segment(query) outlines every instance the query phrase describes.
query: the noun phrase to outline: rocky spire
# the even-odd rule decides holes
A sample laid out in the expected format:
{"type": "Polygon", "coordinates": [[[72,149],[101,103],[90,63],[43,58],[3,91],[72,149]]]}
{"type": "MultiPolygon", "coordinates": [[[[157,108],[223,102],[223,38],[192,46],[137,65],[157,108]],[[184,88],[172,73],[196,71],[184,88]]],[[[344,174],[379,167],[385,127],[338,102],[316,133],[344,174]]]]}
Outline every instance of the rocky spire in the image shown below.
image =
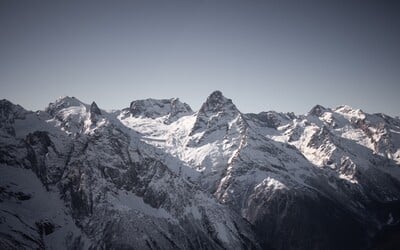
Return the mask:
{"type": "Polygon", "coordinates": [[[217,91],[212,92],[207,99],[205,103],[204,102],[199,111],[204,113],[211,112],[216,112],[221,111],[226,108],[235,109],[236,111],[236,108],[231,99],[229,99],[224,96],[223,95],[221,91],[217,90],[217,91]]]}
{"type": "Polygon", "coordinates": [[[101,115],[101,111],[95,102],[93,101],[91,105],[90,106],[90,119],[94,125],[95,123],[96,125],[98,118],[98,116],[101,115]]]}
{"type": "Polygon", "coordinates": [[[241,112],[236,108],[231,99],[226,98],[221,91],[213,91],[201,107],[197,115],[196,121],[191,131],[190,136],[200,132],[207,131],[204,135],[209,134],[217,130],[228,131],[233,121],[243,130],[247,126],[246,122],[242,116],[241,112]]]}
{"type": "Polygon", "coordinates": [[[101,111],[95,102],[93,101],[90,107],[90,112],[92,116],[92,114],[97,115],[101,115],[101,111]]]}

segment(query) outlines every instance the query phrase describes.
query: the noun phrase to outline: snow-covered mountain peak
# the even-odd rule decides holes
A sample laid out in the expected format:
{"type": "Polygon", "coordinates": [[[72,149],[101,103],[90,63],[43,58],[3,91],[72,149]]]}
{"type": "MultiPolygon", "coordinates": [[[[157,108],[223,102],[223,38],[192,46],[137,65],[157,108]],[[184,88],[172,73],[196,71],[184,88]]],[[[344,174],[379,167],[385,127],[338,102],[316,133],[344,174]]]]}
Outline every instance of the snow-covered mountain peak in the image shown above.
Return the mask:
{"type": "Polygon", "coordinates": [[[217,90],[217,91],[212,92],[209,96],[206,101],[201,107],[199,111],[199,113],[205,113],[205,114],[218,112],[229,109],[236,110],[237,110],[236,106],[233,104],[232,100],[225,97],[222,93],[222,92],[217,90]]]}
{"type": "Polygon", "coordinates": [[[214,91],[207,99],[205,103],[204,102],[197,114],[196,120],[191,131],[190,135],[194,135],[196,134],[200,135],[201,140],[208,136],[213,140],[217,139],[221,139],[221,136],[224,137],[234,131],[243,134],[248,125],[245,119],[240,111],[236,107],[233,103],[232,100],[225,97],[223,95],[220,91],[214,91]],[[215,132],[219,132],[219,136],[209,136],[215,132]]]}
{"type": "Polygon", "coordinates": [[[50,119],[47,121],[52,121],[56,122],[56,126],[61,127],[63,131],[74,134],[81,133],[90,133],[102,126],[107,124],[107,115],[103,113],[94,101],[89,105],[82,102],[76,98],[66,96],[68,97],[61,97],[54,102],[49,104],[45,111],[50,115],[50,119]]]}
{"type": "Polygon", "coordinates": [[[153,99],[149,98],[151,99],[138,100],[131,102],[129,109],[129,114],[135,117],[152,118],[154,119],[167,116],[166,122],[171,122],[185,115],[192,114],[193,111],[189,105],[181,102],[178,98],[164,99],[153,99]]]}
{"type": "Polygon", "coordinates": [[[54,103],[50,103],[46,109],[44,110],[48,113],[53,116],[55,115],[61,110],[72,107],[80,107],[82,106],[85,107],[89,106],[87,105],[76,98],[75,97],[63,96],[64,97],[59,97],[54,103]]]}
{"type": "Polygon", "coordinates": [[[361,109],[356,109],[351,107],[347,105],[342,105],[334,109],[334,112],[341,114],[350,120],[351,118],[356,119],[365,119],[366,115],[361,109]]]}

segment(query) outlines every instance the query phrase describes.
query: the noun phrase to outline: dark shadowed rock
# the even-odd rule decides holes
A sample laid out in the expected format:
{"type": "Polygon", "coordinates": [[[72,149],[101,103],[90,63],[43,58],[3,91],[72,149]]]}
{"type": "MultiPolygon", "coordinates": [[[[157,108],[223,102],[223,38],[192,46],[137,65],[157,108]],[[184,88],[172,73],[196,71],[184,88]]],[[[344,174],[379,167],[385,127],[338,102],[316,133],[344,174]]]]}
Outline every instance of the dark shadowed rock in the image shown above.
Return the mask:
{"type": "Polygon", "coordinates": [[[95,102],[93,101],[90,107],[90,113],[94,115],[101,115],[101,111],[95,102]]]}
{"type": "Polygon", "coordinates": [[[320,116],[327,110],[326,108],[320,105],[315,105],[309,112],[308,114],[311,115],[319,117],[320,116]]]}

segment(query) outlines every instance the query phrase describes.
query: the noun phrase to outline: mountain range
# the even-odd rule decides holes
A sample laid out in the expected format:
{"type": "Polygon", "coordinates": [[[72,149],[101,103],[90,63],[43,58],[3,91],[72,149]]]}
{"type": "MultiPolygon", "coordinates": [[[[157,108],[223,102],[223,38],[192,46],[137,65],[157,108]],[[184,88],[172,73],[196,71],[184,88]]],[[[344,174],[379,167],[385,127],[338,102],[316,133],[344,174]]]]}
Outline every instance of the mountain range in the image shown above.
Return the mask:
{"type": "Polygon", "coordinates": [[[109,112],[102,109],[96,103],[86,104],[73,97],[61,97],[42,111],[29,111],[7,100],[0,100],[0,249],[394,249],[400,246],[400,120],[383,114],[369,114],[345,105],[333,109],[317,105],[304,115],[271,111],[254,114],[241,112],[232,101],[219,91],[211,93],[198,111],[193,111],[189,105],[177,99],[149,99],[132,101],[127,108],[109,112]]]}

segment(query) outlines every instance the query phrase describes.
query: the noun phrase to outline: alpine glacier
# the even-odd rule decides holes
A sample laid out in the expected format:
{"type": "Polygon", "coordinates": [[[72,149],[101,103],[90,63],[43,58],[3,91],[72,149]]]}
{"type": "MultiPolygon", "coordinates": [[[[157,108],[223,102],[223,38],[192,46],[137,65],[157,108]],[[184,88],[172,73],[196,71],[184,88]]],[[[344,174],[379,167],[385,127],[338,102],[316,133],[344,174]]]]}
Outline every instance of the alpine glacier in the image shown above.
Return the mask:
{"type": "Polygon", "coordinates": [[[0,100],[0,249],[389,249],[400,246],[400,120],[383,114],[368,114],[359,109],[343,106],[331,109],[317,105],[304,115],[271,111],[254,114],[244,114],[219,91],[214,91],[206,100],[198,111],[194,112],[189,105],[176,98],[163,100],[151,99],[132,101],[126,109],[109,112],[102,110],[94,101],[90,106],[73,97],[63,97],[50,104],[44,111],[29,111],[7,100],[0,100]]]}

